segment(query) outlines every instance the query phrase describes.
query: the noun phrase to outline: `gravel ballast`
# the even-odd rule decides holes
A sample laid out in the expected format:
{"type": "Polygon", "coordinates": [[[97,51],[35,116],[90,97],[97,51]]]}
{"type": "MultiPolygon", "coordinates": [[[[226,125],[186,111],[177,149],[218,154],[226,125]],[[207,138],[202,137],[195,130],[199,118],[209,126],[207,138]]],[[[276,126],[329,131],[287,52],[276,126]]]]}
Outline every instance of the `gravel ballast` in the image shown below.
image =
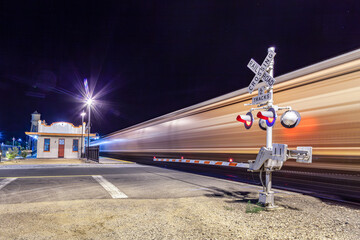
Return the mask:
{"type": "Polygon", "coordinates": [[[282,210],[270,211],[261,211],[257,213],[247,213],[245,209],[256,205],[247,203],[249,199],[254,199],[258,196],[254,193],[249,193],[242,198],[224,195],[220,196],[208,196],[185,198],[163,199],[107,199],[28,203],[16,204],[0,204],[0,211],[1,226],[0,231],[0,239],[355,239],[360,239],[360,210],[350,207],[322,201],[316,198],[299,194],[277,194],[276,203],[284,208],[282,210]]]}

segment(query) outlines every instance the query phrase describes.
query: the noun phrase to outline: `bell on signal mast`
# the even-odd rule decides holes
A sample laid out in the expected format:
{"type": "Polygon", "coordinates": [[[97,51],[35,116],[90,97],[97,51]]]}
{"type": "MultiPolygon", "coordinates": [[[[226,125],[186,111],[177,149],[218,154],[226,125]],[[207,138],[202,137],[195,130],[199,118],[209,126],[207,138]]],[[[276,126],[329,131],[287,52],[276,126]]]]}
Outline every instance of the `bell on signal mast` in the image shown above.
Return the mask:
{"type": "Polygon", "coordinates": [[[250,129],[253,123],[253,121],[254,119],[252,114],[253,113],[249,112],[245,115],[238,115],[237,117],[237,121],[244,123],[244,125],[246,129],[250,129]]]}
{"type": "Polygon", "coordinates": [[[280,119],[282,126],[286,128],[293,128],[297,126],[301,120],[301,116],[300,116],[299,112],[293,110],[289,110],[282,114],[282,115],[280,119]]]}
{"type": "Polygon", "coordinates": [[[274,108],[271,108],[266,111],[262,111],[258,112],[257,117],[261,119],[266,121],[266,125],[269,127],[270,127],[274,126],[277,117],[276,112],[274,108]]]}

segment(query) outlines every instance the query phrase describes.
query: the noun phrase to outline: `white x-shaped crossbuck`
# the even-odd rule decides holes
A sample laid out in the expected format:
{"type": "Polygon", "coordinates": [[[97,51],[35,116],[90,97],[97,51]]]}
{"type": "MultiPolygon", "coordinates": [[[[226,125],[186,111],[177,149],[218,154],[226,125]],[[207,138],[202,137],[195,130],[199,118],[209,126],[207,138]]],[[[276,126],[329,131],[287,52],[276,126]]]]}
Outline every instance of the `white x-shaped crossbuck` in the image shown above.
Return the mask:
{"type": "Polygon", "coordinates": [[[275,81],[275,79],[269,75],[266,71],[274,57],[275,57],[276,53],[272,51],[269,51],[266,57],[261,66],[253,59],[251,59],[247,66],[250,69],[255,73],[255,75],[250,84],[248,87],[248,91],[251,95],[255,87],[259,82],[261,80],[267,83],[269,87],[272,87],[275,81]]]}

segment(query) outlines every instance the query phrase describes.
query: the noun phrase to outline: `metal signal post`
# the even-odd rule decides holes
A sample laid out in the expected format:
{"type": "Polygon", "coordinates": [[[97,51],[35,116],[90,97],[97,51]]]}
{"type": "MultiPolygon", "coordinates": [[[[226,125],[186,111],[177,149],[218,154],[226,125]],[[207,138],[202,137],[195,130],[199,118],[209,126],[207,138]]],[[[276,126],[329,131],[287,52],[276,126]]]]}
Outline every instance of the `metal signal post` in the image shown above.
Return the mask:
{"type": "MultiPolygon", "coordinates": [[[[259,198],[259,202],[265,205],[269,202],[270,207],[274,207],[274,193],[275,192],[271,191],[272,185],[272,171],[270,171],[266,170],[266,179],[265,186],[266,190],[265,193],[261,191],[259,198]]],[[[272,126],[266,128],[266,148],[271,149],[272,149],[272,130],[273,130],[272,126]]],[[[273,104],[273,86],[270,86],[269,92],[271,97],[268,103],[268,108],[272,108],[273,104]]],[[[266,70],[272,78],[273,77],[274,65],[274,60],[273,58],[268,69],[266,70]]],[[[270,48],[269,47],[268,52],[272,51],[275,52],[275,48],[270,48]]]]}
{"type": "Polygon", "coordinates": [[[248,88],[248,92],[251,94],[255,89],[256,85],[261,81],[265,82],[268,86],[263,86],[258,89],[258,96],[252,98],[252,103],[244,105],[257,105],[257,108],[251,108],[249,112],[245,115],[237,115],[237,121],[244,123],[245,129],[250,129],[253,124],[254,118],[252,112],[256,110],[260,110],[256,115],[259,119],[259,127],[264,130],[266,130],[266,147],[261,148],[255,160],[249,160],[249,171],[256,172],[260,172],[260,178],[264,188],[259,197],[259,202],[264,205],[267,209],[272,209],[276,208],[274,201],[274,192],[271,190],[272,186],[272,171],[280,170],[283,164],[286,160],[291,158],[298,160],[296,162],[311,163],[312,159],[312,147],[297,147],[297,150],[288,150],[287,145],[285,144],[273,144],[272,139],[272,131],[277,119],[277,111],[282,110],[288,110],[281,116],[281,125],[287,128],[292,128],[297,126],[301,119],[300,114],[289,107],[280,107],[274,105],[273,96],[273,86],[276,80],[273,77],[275,50],[276,49],[272,47],[268,49],[268,53],[265,59],[260,66],[255,60],[251,59],[248,64],[248,68],[253,71],[255,75],[248,88]],[[262,177],[262,172],[265,171],[265,184],[263,184],[262,177]]]}

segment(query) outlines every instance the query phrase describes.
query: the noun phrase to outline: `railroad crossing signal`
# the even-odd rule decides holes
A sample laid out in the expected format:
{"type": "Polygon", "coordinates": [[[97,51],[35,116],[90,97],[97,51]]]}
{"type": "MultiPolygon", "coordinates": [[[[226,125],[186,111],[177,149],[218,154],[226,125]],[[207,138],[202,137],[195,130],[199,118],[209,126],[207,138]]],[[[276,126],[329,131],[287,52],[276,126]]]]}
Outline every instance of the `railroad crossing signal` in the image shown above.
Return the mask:
{"type": "Polygon", "coordinates": [[[259,118],[259,126],[261,129],[266,131],[266,147],[261,148],[255,160],[249,160],[249,171],[259,171],[261,175],[264,170],[266,174],[266,183],[264,187],[266,190],[260,192],[259,202],[263,204],[268,208],[274,208],[274,193],[271,189],[272,179],[272,171],[281,169],[283,162],[290,158],[294,159],[298,162],[311,163],[312,159],[312,147],[298,147],[297,150],[288,150],[287,145],[285,144],[272,144],[272,128],[276,122],[278,110],[287,110],[281,117],[281,125],[287,128],[292,128],[297,126],[301,119],[300,114],[289,107],[280,107],[273,104],[273,86],[275,82],[272,71],[274,63],[273,60],[276,54],[273,48],[269,48],[268,53],[261,66],[256,61],[251,59],[247,66],[251,70],[256,74],[248,87],[248,91],[251,95],[257,85],[261,80],[267,84],[267,86],[263,86],[258,89],[258,96],[254,97],[251,104],[244,104],[247,105],[258,105],[258,108],[251,108],[249,112],[245,115],[237,115],[237,121],[244,123],[245,129],[250,129],[254,120],[252,113],[255,110],[259,110],[256,116],[259,118]]]}
{"type": "Polygon", "coordinates": [[[272,49],[268,52],[268,53],[261,66],[253,59],[250,60],[247,66],[250,69],[255,73],[255,75],[250,84],[248,87],[248,92],[251,94],[256,86],[259,82],[261,80],[262,80],[267,83],[270,88],[274,85],[275,80],[270,74],[266,72],[270,64],[273,60],[276,54],[272,49]]]}

